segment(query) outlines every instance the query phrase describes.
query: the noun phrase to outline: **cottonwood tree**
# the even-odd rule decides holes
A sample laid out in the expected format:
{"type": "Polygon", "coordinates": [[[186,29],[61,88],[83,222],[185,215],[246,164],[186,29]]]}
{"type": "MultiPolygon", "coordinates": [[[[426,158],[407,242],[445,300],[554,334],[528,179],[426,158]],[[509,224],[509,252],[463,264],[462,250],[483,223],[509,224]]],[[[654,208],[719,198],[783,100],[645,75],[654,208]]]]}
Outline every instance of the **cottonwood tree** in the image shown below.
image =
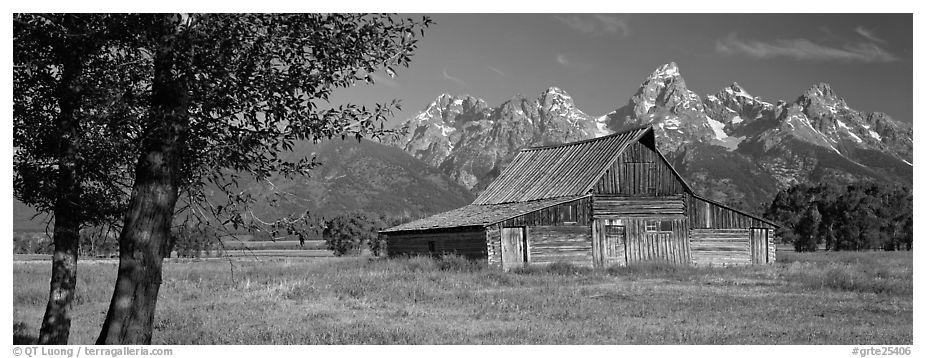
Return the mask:
{"type": "MultiPolygon", "coordinates": [[[[385,15],[353,14],[296,14],[278,15],[256,14],[214,14],[206,15],[149,15],[135,27],[152,57],[151,95],[144,124],[137,139],[140,150],[134,170],[132,191],[119,240],[121,260],[111,303],[97,344],[149,344],[161,277],[162,251],[170,236],[170,227],[181,190],[189,192],[191,211],[202,217],[216,217],[230,210],[240,211],[248,198],[237,184],[241,172],[261,182],[277,172],[284,175],[305,175],[319,163],[306,158],[290,161],[278,156],[278,152],[292,150],[294,142],[339,137],[377,137],[388,133],[382,123],[398,106],[397,101],[368,108],[351,104],[332,106],[327,103],[331,91],[361,82],[372,83],[375,70],[393,75],[396,66],[408,66],[419,37],[431,22],[427,17],[417,20],[385,15]],[[207,183],[229,194],[227,205],[202,204],[207,183]]],[[[230,215],[231,224],[245,223],[242,215],[230,215]]]]}
{"type": "Polygon", "coordinates": [[[826,250],[863,250],[872,249],[895,250],[912,248],[912,192],[906,186],[873,182],[857,182],[844,185],[835,185],[830,183],[800,184],[779,192],[764,215],[782,224],[779,234],[785,242],[793,243],[796,251],[814,251],[821,242],[825,243],[826,250]]]}
{"type": "Polygon", "coordinates": [[[80,14],[63,15],[45,14],[15,14],[13,18],[14,32],[13,55],[13,94],[14,196],[19,200],[52,217],[54,247],[48,304],[42,322],[38,342],[42,344],[67,344],[71,319],[70,310],[75,294],[80,229],[84,227],[116,224],[123,213],[128,196],[127,189],[133,174],[128,168],[137,151],[131,135],[137,129],[139,108],[144,98],[143,63],[147,60],[136,51],[126,51],[132,41],[125,30],[133,21],[126,15],[80,14]]]}

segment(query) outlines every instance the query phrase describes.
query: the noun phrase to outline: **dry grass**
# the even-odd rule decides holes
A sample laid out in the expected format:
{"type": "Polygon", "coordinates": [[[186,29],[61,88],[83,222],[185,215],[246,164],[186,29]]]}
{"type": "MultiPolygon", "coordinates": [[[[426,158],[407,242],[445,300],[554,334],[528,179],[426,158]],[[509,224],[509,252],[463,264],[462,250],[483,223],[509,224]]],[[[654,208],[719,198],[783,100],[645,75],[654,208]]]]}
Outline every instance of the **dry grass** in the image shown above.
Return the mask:
{"type": "MultiPolygon", "coordinates": [[[[592,271],[563,264],[503,273],[453,257],[437,260],[422,258],[379,260],[364,258],[328,258],[264,260],[234,259],[234,275],[228,261],[220,259],[166,263],[155,327],[154,344],[651,344],[912,344],[912,255],[908,253],[786,253],[776,265],[726,268],[699,268],[652,265],[592,271]]],[[[102,323],[115,276],[116,263],[81,263],[71,343],[92,344],[102,323]]],[[[27,340],[36,334],[47,295],[48,262],[14,264],[14,333],[27,340]]]]}

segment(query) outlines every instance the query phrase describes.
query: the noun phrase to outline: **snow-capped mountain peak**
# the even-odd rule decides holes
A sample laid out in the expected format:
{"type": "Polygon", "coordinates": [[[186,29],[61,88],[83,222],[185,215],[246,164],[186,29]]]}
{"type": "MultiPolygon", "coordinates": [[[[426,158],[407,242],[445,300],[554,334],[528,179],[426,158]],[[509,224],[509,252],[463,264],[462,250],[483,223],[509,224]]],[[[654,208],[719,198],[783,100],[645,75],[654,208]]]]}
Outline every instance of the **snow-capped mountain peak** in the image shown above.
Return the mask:
{"type": "Polygon", "coordinates": [[[663,78],[676,77],[680,75],[678,67],[675,62],[670,62],[659,67],[652,73],[651,78],[663,78]]]}
{"type": "Polygon", "coordinates": [[[483,100],[468,96],[442,95],[405,123],[411,131],[393,144],[443,171],[460,184],[477,192],[491,181],[520,149],[531,146],[561,143],[607,135],[628,126],[652,124],[659,148],[697,191],[716,200],[742,200],[759,203],[787,185],[810,180],[868,178],[904,182],[912,181],[912,127],[881,113],[870,113],[853,110],[825,83],[815,83],[794,100],[766,102],[753,95],[736,82],[702,98],[687,87],[675,62],[660,66],[646,76],[636,92],[624,105],[605,115],[589,116],[577,107],[572,97],[562,87],[549,87],[534,97],[515,96],[496,107],[488,107],[483,100]]]}

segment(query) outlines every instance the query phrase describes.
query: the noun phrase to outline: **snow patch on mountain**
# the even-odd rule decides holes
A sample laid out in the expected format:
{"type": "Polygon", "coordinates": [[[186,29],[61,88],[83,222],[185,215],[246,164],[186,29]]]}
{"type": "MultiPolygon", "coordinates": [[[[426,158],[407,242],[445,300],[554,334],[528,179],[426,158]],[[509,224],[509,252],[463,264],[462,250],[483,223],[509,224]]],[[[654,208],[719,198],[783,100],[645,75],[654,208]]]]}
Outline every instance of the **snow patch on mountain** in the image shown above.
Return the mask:
{"type": "Polygon", "coordinates": [[[863,140],[854,133],[850,131],[847,131],[848,134],[855,140],[859,143],[863,143],[863,140]]]}
{"type": "Polygon", "coordinates": [[[723,132],[724,125],[718,121],[712,118],[708,118],[707,123],[711,128],[714,132],[714,138],[718,138],[716,139],[722,141],[727,138],[727,133],[723,132]]]}
{"type": "Polygon", "coordinates": [[[449,137],[452,133],[456,131],[456,128],[447,125],[443,123],[435,123],[434,125],[439,128],[443,137],[449,137]]]}
{"type": "Polygon", "coordinates": [[[859,143],[863,143],[863,140],[854,133],[852,132],[850,127],[840,120],[837,120],[837,125],[841,128],[845,129],[848,134],[857,142],[859,143]]]}
{"type": "Polygon", "coordinates": [[[743,122],[742,118],[741,117],[737,115],[738,116],[734,116],[731,120],[731,123],[736,124],[743,122]]]}
{"type": "Polygon", "coordinates": [[[643,103],[642,101],[643,109],[642,113],[648,113],[650,109],[654,107],[656,105],[652,102],[644,99],[643,103]]]}
{"type": "Polygon", "coordinates": [[[595,138],[600,137],[614,133],[607,127],[608,119],[608,115],[604,115],[599,117],[595,118],[595,126],[596,131],[593,134],[595,138]]]}

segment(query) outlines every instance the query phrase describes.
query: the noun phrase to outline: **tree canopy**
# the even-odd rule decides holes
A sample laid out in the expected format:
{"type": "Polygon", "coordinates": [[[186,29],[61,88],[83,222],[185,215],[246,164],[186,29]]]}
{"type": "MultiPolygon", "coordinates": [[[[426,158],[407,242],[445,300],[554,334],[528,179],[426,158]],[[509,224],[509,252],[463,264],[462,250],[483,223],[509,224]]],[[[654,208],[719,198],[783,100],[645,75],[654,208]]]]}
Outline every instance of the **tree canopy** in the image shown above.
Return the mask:
{"type": "Polygon", "coordinates": [[[873,182],[860,182],[847,185],[839,185],[827,183],[813,184],[799,184],[779,192],[765,212],[765,216],[784,225],[780,234],[784,242],[793,244],[796,251],[815,251],[821,243],[826,250],[864,250],[868,249],[891,250],[912,249],[912,224],[913,220],[912,201],[912,192],[909,187],[873,182]]]}
{"type": "MultiPolygon", "coordinates": [[[[291,150],[296,142],[334,138],[379,137],[393,132],[382,125],[400,104],[396,101],[369,106],[328,103],[332,91],[362,83],[372,84],[377,70],[393,77],[398,67],[408,66],[418,40],[432,21],[428,18],[415,19],[379,14],[94,14],[40,15],[14,15],[14,158],[16,198],[44,212],[55,212],[56,256],[76,269],[77,226],[121,219],[119,276],[99,343],[149,343],[160,278],[160,260],[178,210],[189,220],[204,222],[221,218],[219,225],[246,226],[270,225],[272,230],[298,220],[265,221],[255,217],[248,207],[256,199],[238,185],[242,177],[266,182],[274,175],[306,175],[319,164],[312,158],[287,159],[278,153],[291,150]],[[57,235],[59,227],[68,226],[67,235],[57,235]]],[[[66,281],[71,292],[74,280],[66,281]]]]}

